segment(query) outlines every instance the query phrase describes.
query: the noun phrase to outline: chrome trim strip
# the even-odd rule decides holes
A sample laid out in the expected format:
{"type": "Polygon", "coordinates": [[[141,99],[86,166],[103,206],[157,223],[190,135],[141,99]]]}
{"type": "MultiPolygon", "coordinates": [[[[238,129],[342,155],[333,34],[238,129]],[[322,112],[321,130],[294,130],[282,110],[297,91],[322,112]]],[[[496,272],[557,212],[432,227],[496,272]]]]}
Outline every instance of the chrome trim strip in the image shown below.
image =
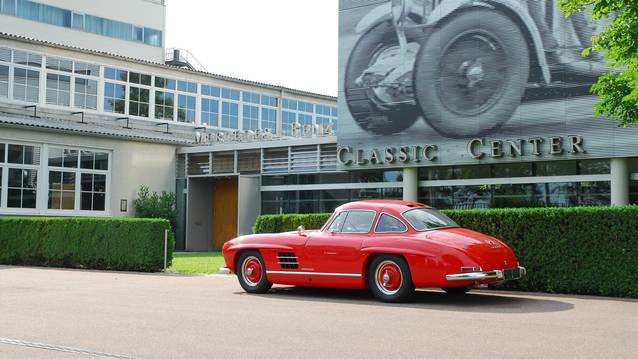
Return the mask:
{"type": "Polygon", "coordinates": [[[303,275],[322,276],[326,276],[349,277],[362,277],[362,275],[360,274],[348,273],[335,273],[313,272],[308,272],[286,271],[266,271],[267,274],[276,274],[299,275],[303,275]]]}

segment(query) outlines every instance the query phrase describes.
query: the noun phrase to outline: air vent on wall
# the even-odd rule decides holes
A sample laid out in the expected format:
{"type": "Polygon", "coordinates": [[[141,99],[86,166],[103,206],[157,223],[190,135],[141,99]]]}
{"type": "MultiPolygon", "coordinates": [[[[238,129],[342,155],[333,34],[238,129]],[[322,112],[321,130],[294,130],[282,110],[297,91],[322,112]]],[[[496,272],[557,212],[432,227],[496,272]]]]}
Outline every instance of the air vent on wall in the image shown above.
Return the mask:
{"type": "Polygon", "coordinates": [[[297,256],[293,253],[289,252],[279,252],[277,256],[278,258],[278,262],[282,269],[297,269],[298,267],[298,260],[297,256]]]}

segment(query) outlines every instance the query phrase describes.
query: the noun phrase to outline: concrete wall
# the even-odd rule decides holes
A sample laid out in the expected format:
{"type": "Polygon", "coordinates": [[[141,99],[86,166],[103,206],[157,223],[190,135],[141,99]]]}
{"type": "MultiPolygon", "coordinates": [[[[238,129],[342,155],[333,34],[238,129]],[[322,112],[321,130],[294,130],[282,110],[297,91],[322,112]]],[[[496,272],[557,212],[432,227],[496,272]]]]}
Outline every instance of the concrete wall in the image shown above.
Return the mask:
{"type": "Polygon", "coordinates": [[[39,0],[39,2],[65,9],[110,19],[129,23],[134,25],[147,27],[162,31],[162,47],[156,47],[137,42],[116,39],[69,28],[41,23],[8,15],[0,14],[0,31],[11,34],[82,48],[102,51],[134,58],[163,63],[164,59],[165,27],[165,6],[154,2],[142,0],[78,1],[74,0],[39,0]]]}
{"type": "Polygon", "coordinates": [[[110,168],[111,179],[109,197],[111,216],[130,216],[134,214],[133,202],[140,184],[148,185],[152,191],[175,191],[175,146],[159,144],[136,142],[94,137],[0,127],[0,141],[16,141],[43,144],[84,147],[95,149],[102,149],[112,151],[112,158],[110,168]],[[128,212],[120,212],[120,199],[126,199],[128,203],[128,212]]]}
{"type": "Polygon", "coordinates": [[[188,184],[187,219],[186,232],[186,251],[209,251],[213,250],[212,226],[212,214],[213,182],[213,178],[190,178],[188,184]]]}

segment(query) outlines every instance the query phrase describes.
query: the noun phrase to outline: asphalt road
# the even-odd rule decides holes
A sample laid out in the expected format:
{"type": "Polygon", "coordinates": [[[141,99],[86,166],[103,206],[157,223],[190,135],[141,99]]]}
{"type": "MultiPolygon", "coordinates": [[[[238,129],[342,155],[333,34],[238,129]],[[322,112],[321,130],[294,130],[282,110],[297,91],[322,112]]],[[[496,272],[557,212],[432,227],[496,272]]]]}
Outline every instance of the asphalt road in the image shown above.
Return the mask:
{"type": "Polygon", "coordinates": [[[265,295],[246,295],[233,276],[181,276],[157,274],[139,274],[0,266],[0,358],[84,358],[90,354],[110,358],[214,358],[218,357],[337,358],[415,357],[439,358],[635,358],[638,348],[638,300],[519,293],[477,291],[455,301],[438,291],[419,291],[413,303],[396,305],[377,303],[367,292],[354,291],[320,290],[280,287],[265,295]]]}

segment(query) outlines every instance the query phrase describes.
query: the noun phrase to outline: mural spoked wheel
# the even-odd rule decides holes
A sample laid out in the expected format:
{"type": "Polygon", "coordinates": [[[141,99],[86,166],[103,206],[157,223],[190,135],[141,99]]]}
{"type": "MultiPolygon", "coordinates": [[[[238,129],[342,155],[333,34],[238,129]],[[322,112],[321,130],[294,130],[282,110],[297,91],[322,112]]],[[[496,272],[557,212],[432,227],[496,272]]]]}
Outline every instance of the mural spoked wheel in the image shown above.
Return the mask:
{"type": "MultiPolygon", "coordinates": [[[[352,51],[348,60],[345,74],[344,85],[346,101],[351,114],[358,125],[363,129],[376,134],[385,135],[398,133],[404,131],[415,123],[419,113],[414,101],[411,68],[403,76],[399,75],[395,77],[389,83],[379,79],[398,67],[403,65],[403,59],[399,60],[400,49],[397,35],[390,21],[377,24],[369,29],[357,42],[352,51]]],[[[419,31],[412,30],[406,33],[407,40],[414,54],[407,54],[413,61],[418,47],[419,31]]]]}
{"type": "Polygon", "coordinates": [[[509,120],[520,104],[530,72],[530,56],[526,41],[518,26],[506,15],[496,10],[482,9],[466,12],[452,18],[444,23],[425,40],[418,53],[415,64],[414,79],[416,100],[428,124],[442,135],[453,138],[462,138],[487,134],[496,130],[509,120]]]}
{"type": "Polygon", "coordinates": [[[264,261],[259,252],[253,251],[245,252],[240,255],[237,261],[236,271],[240,284],[245,291],[249,293],[265,293],[271,288],[272,284],[268,281],[266,277],[264,261]]]}

